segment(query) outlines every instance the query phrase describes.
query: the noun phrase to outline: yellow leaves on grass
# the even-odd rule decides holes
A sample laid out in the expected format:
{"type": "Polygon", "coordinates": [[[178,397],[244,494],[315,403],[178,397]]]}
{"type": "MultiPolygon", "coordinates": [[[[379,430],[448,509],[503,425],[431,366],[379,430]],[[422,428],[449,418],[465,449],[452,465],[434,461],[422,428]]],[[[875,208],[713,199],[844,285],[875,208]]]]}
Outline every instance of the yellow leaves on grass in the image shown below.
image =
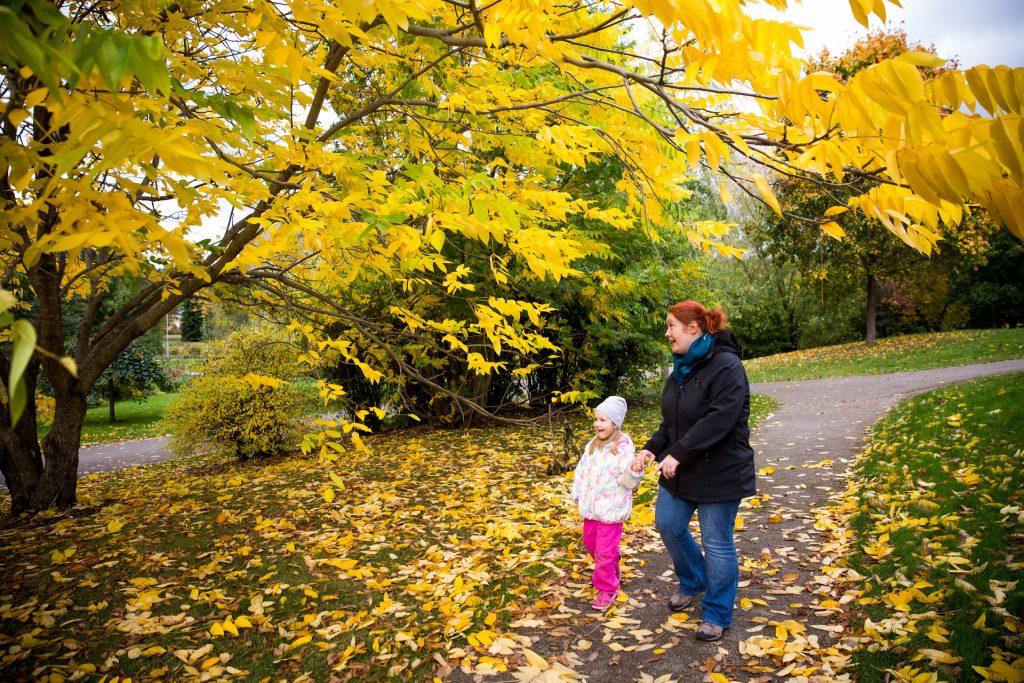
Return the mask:
{"type": "MultiPolygon", "coordinates": [[[[973,668],[987,680],[1007,680],[1024,674],[1024,659],[1018,668],[994,643],[999,630],[986,618],[1001,613],[1003,633],[1020,632],[1020,622],[1000,611],[1008,596],[1017,592],[1017,579],[1007,577],[1012,570],[985,551],[976,535],[981,528],[989,535],[1020,525],[1017,506],[1006,504],[1005,492],[1018,489],[1014,477],[1020,477],[1000,429],[986,430],[985,422],[999,416],[983,409],[981,420],[968,408],[989,399],[982,389],[956,387],[911,400],[914,405],[896,411],[877,427],[870,444],[858,457],[853,470],[862,476],[850,481],[845,492],[834,494],[829,505],[819,510],[815,527],[829,532],[832,540],[823,547],[839,558],[826,573],[829,587],[842,591],[842,600],[823,600],[816,605],[825,615],[847,603],[855,603],[870,616],[850,624],[863,649],[906,653],[898,665],[886,670],[892,680],[920,682],[949,680],[966,655],[952,644],[963,642],[965,629],[988,639],[985,647],[992,666],[973,668]],[[960,618],[952,618],[951,604],[969,616],[968,628],[960,618]],[[869,567],[869,576],[850,574],[850,565],[869,567]],[[986,516],[997,509],[1002,518],[993,526],[986,516]],[[947,489],[940,495],[935,494],[940,484],[947,489]]],[[[756,656],[771,647],[779,663],[787,651],[777,632],[774,641],[752,638],[740,647],[756,656]]]]}
{"type": "Polygon", "coordinates": [[[217,637],[226,635],[239,636],[239,629],[249,628],[253,628],[252,622],[245,615],[234,618],[229,614],[223,621],[212,623],[209,630],[211,635],[217,637]]]}
{"type": "Polygon", "coordinates": [[[63,550],[55,549],[50,553],[50,559],[53,564],[62,564],[68,562],[75,554],[78,548],[72,547],[63,550]]]}
{"type": "Polygon", "coordinates": [[[888,543],[889,538],[889,534],[882,534],[875,542],[861,546],[862,550],[869,556],[876,560],[880,560],[888,556],[894,551],[894,547],[888,543]]]}
{"type": "Polygon", "coordinates": [[[1013,657],[1008,653],[999,652],[996,659],[988,667],[972,666],[973,670],[979,674],[985,681],[1004,681],[1008,683],[1024,683],[1024,657],[1013,657]]]}

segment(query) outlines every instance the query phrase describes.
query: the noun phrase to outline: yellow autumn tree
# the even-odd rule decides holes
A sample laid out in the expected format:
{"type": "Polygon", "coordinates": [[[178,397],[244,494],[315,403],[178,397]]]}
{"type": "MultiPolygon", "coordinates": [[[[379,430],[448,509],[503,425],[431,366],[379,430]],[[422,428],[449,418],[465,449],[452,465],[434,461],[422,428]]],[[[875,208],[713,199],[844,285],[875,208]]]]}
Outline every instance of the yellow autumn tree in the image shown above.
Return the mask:
{"type": "MultiPolygon", "coordinates": [[[[795,26],[750,17],[745,0],[638,0],[621,4],[524,0],[339,0],[73,3],[9,0],[0,6],[3,116],[0,144],[0,248],[4,255],[3,286],[23,302],[38,334],[32,359],[5,347],[0,370],[9,391],[23,382],[26,407],[0,441],[0,463],[16,510],[73,505],[80,431],[87,392],[118,353],[181,302],[221,282],[248,287],[255,297],[344,320],[346,333],[334,339],[302,326],[314,353],[331,349],[375,379],[384,363],[415,377],[416,369],[390,348],[399,337],[446,349],[477,373],[494,370],[479,346],[534,355],[555,351],[543,333],[545,305],[517,301],[508,266],[515,262],[529,278],[572,278],[576,260],[602,247],[567,224],[572,216],[626,230],[663,225],[710,249],[719,224],[675,225],[670,207],[683,198],[686,173],[700,164],[735,177],[742,187],[778,208],[763,171],[739,178],[727,163],[745,157],[756,168],[832,182],[863,174],[882,181],[854,205],[926,252],[941,221],[958,221],[967,202],[982,202],[1018,235],[1024,235],[1020,106],[1024,72],[1001,67],[952,72],[926,85],[914,65],[937,60],[919,52],[881,62],[847,82],[807,70],[790,48],[801,38],[795,26]],[[426,299],[466,291],[467,269],[447,242],[456,236],[491,248],[487,274],[508,296],[469,299],[463,316],[435,320],[410,305],[387,307],[380,318],[362,319],[345,302],[361,273],[426,299]],[[560,168],[588,164],[613,155],[623,167],[619,203],[573,197],[552,181],[560,168]],[[98,316],[109,281],[128,273],[149,283],[109,317],[98,316]],[[57,400],[53,428],[41,443],[36,436],[35,389],[41,371],[57,400]],[[65,348],[61,306],[73,297],[85,305],[72,348],[65,348]],[[199,240],[200,228],[224,222],[219,238],[199,240]],[[77,376],[59,358],[71,353],[77,376]]],[[[856,17],[885,13],[886,0],[850,0],[856,17]]],[[[765,0],[780,9],[788,0],[765,0]]]]}

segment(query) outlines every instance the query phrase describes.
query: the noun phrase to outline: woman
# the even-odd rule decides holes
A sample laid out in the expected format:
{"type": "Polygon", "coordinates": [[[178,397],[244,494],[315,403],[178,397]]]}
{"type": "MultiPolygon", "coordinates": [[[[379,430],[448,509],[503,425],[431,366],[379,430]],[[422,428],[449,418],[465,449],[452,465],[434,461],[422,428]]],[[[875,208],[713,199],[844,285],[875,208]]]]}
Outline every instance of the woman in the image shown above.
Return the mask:
{"type": "Polygon", "coordinates": [[[656,526],[671,557],[678,580],[678,590],[667,602],[673,612],[690,607],[702,592],[703,619],[695,636],[699,641],[718,641],[731,623],[739,576],[734,534],[734,524],[741,499],[755,494],[754,454],[749,442],[749,384],[739,356],[741,349],[726,327],[728,317],[720,307],[709,311],[696,301],[683,301],[668,308],[666,333],[674,358],[674,370],[666,382],[662,398],[662,423],[640,452],[648,464],[657,459],[660,476],[656,512],[656,526]],[[696,510],[701,533],[701,546],[696,543],[688,527],[696,510]]]}

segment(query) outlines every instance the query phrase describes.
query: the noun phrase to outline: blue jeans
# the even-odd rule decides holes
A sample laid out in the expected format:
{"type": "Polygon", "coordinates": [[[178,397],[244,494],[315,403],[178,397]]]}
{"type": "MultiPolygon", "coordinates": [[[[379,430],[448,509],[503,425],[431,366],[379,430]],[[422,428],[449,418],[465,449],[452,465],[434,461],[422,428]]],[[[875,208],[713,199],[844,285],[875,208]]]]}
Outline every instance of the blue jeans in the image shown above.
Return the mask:
{"type": "Polygon", "coordinates": [[[740,501],[713,503],[694,503],[676,497],[660,487],[656,504],[655,523],[673,562],[681,593],[692,595],[704,592],[702,603],[704,620],[724,628],[730,627],[739,578],[738,558],[735,546],[734,527],[740,501]],[[696,510],[702,537],[700,547],[689,531],[689,524],[696,510]]]}

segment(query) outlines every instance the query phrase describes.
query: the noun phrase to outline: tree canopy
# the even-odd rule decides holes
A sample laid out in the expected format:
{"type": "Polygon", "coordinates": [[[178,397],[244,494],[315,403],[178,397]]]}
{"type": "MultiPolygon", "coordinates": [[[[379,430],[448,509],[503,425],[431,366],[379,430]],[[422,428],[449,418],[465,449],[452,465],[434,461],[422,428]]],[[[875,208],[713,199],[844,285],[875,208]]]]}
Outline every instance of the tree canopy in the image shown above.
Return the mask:
{"type": "MultiPolygon", "coordinates": [[[[960,221],[966,201],[983,204],[1018,236],[1024,236],[1021,125],[1024,70],[1004,67],[951,70],[927,84],[915,66],[942,61],[919,51],[881,61],[844,82],[827,73],[809,72],[791,48],[802,40],[796,25],[752,17],[744,0],[641,0],[620,4],[502,0],[481,6],[473,0],[242,2],[235,0],[160,5],[134,0],[97,4],[15,0],[0,5],[3,117],[0,141],[0,249],[5,254],[2,287],[36,306],[37,353],[27,362],[5,349],[0,373],[9,387],[27,376],[28,408],[0,447],[0,461],[17,506],[71,505],[85,395],[118,353],[184,300],[218,282],[249,287],[257,300],[343,321],[344,333],[330,338],[311,326],[301,326],[315,354],[332,348],[374,381],[386,370],[430,382],[394,347],[398,339],[444,351],[476,373],[501,368],[485,350],[541,359],[557,350],[543,329],[551,305],[508,296],[510,276],[555,281],[577,274],[577,260],[606,250],[571,217],[623,230],[661,228],[725,253],[719,221],[682,223],[673,207],[687,196],[686,179],[700,166],[728,176],[778,210],[766,173],[837,183],[864,176],[880,182],[849,204],[926,253],[937,238],[939,223],[960,221]],[[565,167],[580,167],[613,156],[621,168],[613,196],[581,198],[559,183],[565,167]],[[347,297],[365,282],[384,283],[404,295],[375,320],[359,316],[347,297]],[[36,443],[32,396],[40,368],[56,393],[55,426],[42,445],[36,443]],[[76,334],[74,376],[62,362],[61,303],[73,296],[89,302],[76,334]],[[101,323],[96,315],[110,279],[127,273],[147,279],[134,297],[101,323]],[[479,244],[486,277],[495,284],[486,297],[472,296],[471,269],[460,261],[459,240],[479,244]],[[459,316],[432,318],[430,302],[459,292],[468,296],[459,316]],[[216,238],[201,239],[198,231],[221,220],[226,224],[216,238]]],[[[850,0],[853,13],[865,25],[869,12],[884,17],[887,0],[850,0]]]]}

